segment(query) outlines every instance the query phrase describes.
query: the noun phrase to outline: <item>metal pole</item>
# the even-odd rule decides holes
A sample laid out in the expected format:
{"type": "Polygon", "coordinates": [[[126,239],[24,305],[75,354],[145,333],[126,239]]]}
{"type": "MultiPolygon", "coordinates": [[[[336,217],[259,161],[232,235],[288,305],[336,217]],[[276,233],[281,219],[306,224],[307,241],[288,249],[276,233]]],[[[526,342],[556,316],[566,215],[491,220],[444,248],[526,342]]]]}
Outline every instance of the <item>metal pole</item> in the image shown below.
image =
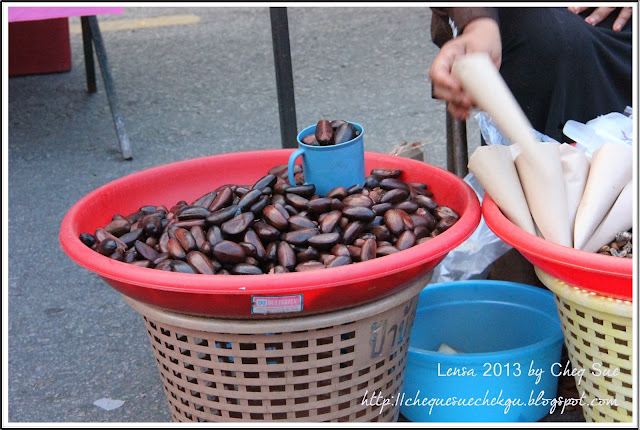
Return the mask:
{"type": "Polygon", "coordinates": [[[275,69],[275,71],[280,122],[280,127],[282,143],[282,148],[295,148],[298,146],[297,141],[297,125],[293,79],[291,59],[287,12],[286,7],[271,7],[270,12],[275,69]]]}

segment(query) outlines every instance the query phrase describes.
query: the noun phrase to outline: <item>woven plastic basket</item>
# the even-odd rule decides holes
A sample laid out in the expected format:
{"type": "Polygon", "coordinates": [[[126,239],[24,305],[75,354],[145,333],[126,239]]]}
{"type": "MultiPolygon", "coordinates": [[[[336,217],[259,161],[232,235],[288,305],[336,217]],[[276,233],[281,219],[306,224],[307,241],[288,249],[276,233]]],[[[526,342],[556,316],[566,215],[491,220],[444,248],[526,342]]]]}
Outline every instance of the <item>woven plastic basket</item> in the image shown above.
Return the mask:
{"type": "Polygon", "coordinates": [[[631,422],[633,418],[633,394],[632,315],[633,311],[631,302],[606,297],[571,286],[536,268],[537,277],[554,293],[569,356],[572,365],[583,412],[586,422],[631,422]]]}
{"type": "Polygon", "coordinates": [[[420,292],[429,281],[433,272],[429,273],[392,295],[364,305],[312,316],[266,320],[236,320],[207,318],[174,313],[139,302],[124,296],[124,300],[142,315],[155,356],[174,422],[233,422],[302,421],[313,422],[336,421],[397,421],[400,406],[392,404],[402,389],[410,333],[420,292]],[[385,399],[389,399],[389,404],[382,407],[385,399]]]}

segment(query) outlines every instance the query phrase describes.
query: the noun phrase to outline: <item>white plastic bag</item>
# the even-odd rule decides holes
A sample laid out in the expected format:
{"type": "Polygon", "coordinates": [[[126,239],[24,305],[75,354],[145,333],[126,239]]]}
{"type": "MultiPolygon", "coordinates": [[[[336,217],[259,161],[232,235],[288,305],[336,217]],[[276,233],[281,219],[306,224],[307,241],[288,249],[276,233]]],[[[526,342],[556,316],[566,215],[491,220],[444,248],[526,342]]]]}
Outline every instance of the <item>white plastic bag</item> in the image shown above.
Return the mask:
{"type": "MultiPolygon", "coordinates": [[[[505,253],[512,248],[495,235],[488,227],[482,217],[479,225],[469,238],[453,250],[436,266],[431,283],[436,283],[465,280],[480,279],[487,279],[490,265],[505,253]]],[[[469,173],[464,179],[476,193],[481,203],[484,195],[484,190],[473,174],[469,173]]]]}

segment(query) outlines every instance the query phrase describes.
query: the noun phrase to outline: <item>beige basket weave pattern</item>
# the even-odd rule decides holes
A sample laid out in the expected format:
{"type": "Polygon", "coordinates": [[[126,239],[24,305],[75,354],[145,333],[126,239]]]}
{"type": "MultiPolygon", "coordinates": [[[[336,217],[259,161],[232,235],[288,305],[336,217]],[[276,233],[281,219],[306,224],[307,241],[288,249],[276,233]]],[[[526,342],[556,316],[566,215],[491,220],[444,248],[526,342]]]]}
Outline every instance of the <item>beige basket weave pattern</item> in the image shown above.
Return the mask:
{"type": "Polygon", "coordinates": [[[633,418],[633,393],[632,302],[608,298],[569,285],[536,268],[537,277],[554,293],[571,364],[576,371],[585,370],[580,381],[579,375],[575,375],[578,392],[583,398],[582,408],[586,422],[631,422],[633,418]]]}
{"type": "Polygon", "coordinates": [[[410,332],[415,315],[418,295],[429,279],[421,279],[392,296],[354,308],[318,315],[268,320],[225,320],[177,314],[124,298],[129,305],[142,314],[174,420],[178,422],[233,422],[304,421],[308,422],[397,421],[400,405],[389,404],[381,409],[382,399],[397,399],[402,388],[410,332]]]}

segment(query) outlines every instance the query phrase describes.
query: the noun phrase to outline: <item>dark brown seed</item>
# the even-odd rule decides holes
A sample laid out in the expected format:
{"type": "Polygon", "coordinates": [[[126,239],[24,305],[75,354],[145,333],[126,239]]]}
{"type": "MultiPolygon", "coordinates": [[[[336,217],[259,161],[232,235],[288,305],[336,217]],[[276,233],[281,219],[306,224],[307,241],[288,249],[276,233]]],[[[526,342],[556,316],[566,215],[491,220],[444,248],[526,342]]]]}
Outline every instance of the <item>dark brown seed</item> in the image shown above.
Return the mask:
{"type": "Polygon", "coordinates": [[[298,215],[294,215],[289,218],[288,222],[290,230],[298,230],[308,228],[316,228],[317,226],[313,221],[308,218],[304,216],[298,215]]]}
{"type": "Polygon", "coordinates": [[[379,177],[383,179],[388,178],[398,178],[402,174],[402,170],[398,169],[381,168],[371,169],[371,175],[374,175],[379,177]]]}
{"type": "Polygon", "coordinates": [[[414,226],[413,221],[410,215],[401,209],[396,209],[401,216],[403,220],[405,230],[413,230],[414,226]]]}
{"type": "Polygon", "coordinates": [[[301,141],[304,144],[311,146],[318,146],[320,145],[318,141],[316,139],[314,134],[310,134],[302,138],[301,141]]]}
{"type": "Polygon", "coordinates": [[[263,221],[259,220],[252,226],[253,229],[261,240],[267,243],[274,241],[278,239],[280,235],[280,231],[271,225],[263,221]]]}
{"type": "Polygon", "coordinates": [[[353,263],[350,257],[351,256],[343,255],[339,255],[334,258],[326,267],[329,268],[337,267],[353,263]]]}
{"type": "Polygon", "coordinates": [[[377,240],[389,240],[393,237],[392,236],[389,230],[386,225],[382,225],[371,228],[371,233],[374,234],[377,240]]]}
{"type": "Polygon", "coordinates": [[[121,240],[129,247],[135,243],[135,241],[141,239],[143,234],[143,229],[141,228],[136,228],[136,229],[124,234],[120,236],[120,240],[121,240]]]}
{"type": "Polygon", "coordinates": [[[238,244],[228,240],[223,240],[215,245],[213,248],[213,254],[216,259],[220,262],[224,264],[236,264],[241,263],[245,260],[246,256],[244,249],[238,244]]]}
{"type": "Polygon", "coordinates": [[[217,195],[217,191],[211,191],[202,196],[191,203],[191,206],[200,206],[208,209],[211,204],[217,195]]]}
{"type": "Polygon", "coordinates": [[[239,207],[236,205],[230,205],[212,212],[209,216],[206,217],[206,222],[210,224],[216,225],[220,225],[225,222],[233,218],[240,213],[239,207]]]}
{"type": "Polygon", "coordinates": [[[349,195],[356,194],[362,194],[362,193],[364,189],[363,185],[357,184],[356,184],[347,188],[347,192],[349,195]]]}
{"type": "Polygon", "coordinates": [[[383,246],[377,248],[377,253],[375,254],[379,257],[380,257],[393,254],[397,252],[400,252],[399,249],[393,246],[383,246]]]}
{"type": "Polygon", "coordinates": [[[368,189],[373,189],[379,186],[379,185],[381,178],[374,175],[370,175],[366,177],[365,183],[365,187],[370,188],[368,189]]]}
{"type": "Polygon", "coordinates": [[[149,236],[159,236],[162,232],[162,221],[161,217],[154,215],[146,215],[139,220],[139,224],[144,229],[144,233],[149,236]]]}
{"type": "Polygon", "coordinates": [[[144,214],[142,212],[138,211],[130,214],[126,216],[126,218],[131,224],[135,223],[141,219],[144,214]]]}
{"type": "Polygon", "coordinates": [[[354,262],[356,261],[360,261],[361,249],[362,248],[354,245],[347,245],[347,248],[349,252],[350,257],[354,262]]]}
{"type": "Polygon", "coordinates": [[[261,216],[264,209],[269,203],[269,196],[267,195],[262,195],[258,200],[257,202],[252,205],[249,209],[250,213],[251,212],[257,217],[261,216]]]}
{"type": "Polygon", "coordinates": [[[273,191],[275,194],[272,198],[272,203],[276,203],[276,199],[277,199],[284,196],[280,196],[285,193],[287,189],[291,187],[289,183],[284,180],[279,180],[276,184],[273,189],[273,191]]]}
{"type": "Polygon", "coordinates": [[[447,217],[452,217],[456,219],[456,220],[459,219],[459,216],[457,212],[456,212],[452,209],[446,206],[440,206],[434,210],[433,213],[435,217],[439,220],[440,220],[447,217]]]}
{"type": "Polygon", "coordinates": [[[296,260],[300,263],[312,260],[316,260],[319,258],[319,254],[318,250],[312,247],[309,247],[303,251],[298,252],[296,255],[296,260]]]}
{"type": "Polygon", "coordinates": [[[308,241],[311,237],[319,234],[319,230],[316,228],[307,228],[309,229],[304,229],[286,232],[282,237],[282,239],[292,245],[305,246],[307,245],[308,241]]]}
{"type": "Polygon", "coordinates": [[[357,206],[361,207],[372,208],[373,202],[369,197],[362,194],[353,194],[343,198],[342,203],[346,206],[357,206]]]}
{"type": "Polygon", "coordinates": [[[218,210],[231,204],[233,200],[233,189],[229,186],[224,186],[218,190],[217,195],[211,204],[207,209],[212,213],[218,210]]]}
{"type": "Polygon", "coordinates": [[[140,255],[145,259],[152,261],[157,258],[159,253],[153,248],[145,243],[138,240],[134,243],[135,248],[140,255]]]}
{"type": "Polygon", "coordinates": [[[277,260],[278,264],[284,267],[289,270],[293,270],[296,264],[296,256],[294,251],[290,245],[286,242],[280,242],[277,246],[277,260]]]}
{"type": "Polygon", "coordinates": [[[213,246],[214,246],[218,243],[224,240],[221,230],[219,226],[213,225],[215,226],[211,226],[207,232],[206,237],[207,241],[213,246]]]}
{"type": "Polygon", "coordinates": [[[154,266],[156,266],[161,263],[161,262],[166,260],[169,259],[170,255],[168,252],[163,252],[158,254],[158,258],[157,256],[152,262],[154,266]]]}
{"type": "Polygon", "coordinates": [[[327,212],[331,209],[331,205],[332,201],[331,198],[326,197],[323,197],[312,200],[309,200],[307,206],[308,211],[314,214],[319,214],[327,212]]]}
{"type": "Polygon", "coordinates": [[[394,209],[390,209],[385,213],[384,218],[384,222],[390,233],[396,236],[400,235],[405,229],[405,224],[402,216],[399,210],[394,209]]]}
{"type": "Polygon", "coordinates": [[[342,186],[338,186],[328,191],[325,197],[332,199],[332,198],[336,198],[340,200],[344,199],[348,194],[347,189],[342,186]]]}
{"type": "Polygon", "coordinates": [[[430,235],[431,230],[429,229],[425,226],[416,226],[414,229],[414,233],[417,241],[418,240],[422,238],[430,235]]]}
{"type": "Polygon", "coordinates": [[[308,244],[320,250],[324,250],[329,249],[336,245],[340,239],[340,234],[335,232],[333,233],[329,233],[319,234],[308,238],[308,244]]]}
{"type": "Polygon", "coordinates": [[[285,176],[287,175],[288,165],[286,164],[282,164],[273,167],[268,170],[268,174],[273,174],[277,176],[285,176]]]}
{"type": "MultiPolygon", "coordinates": [[[[177,228],[177,227],[189,229],[194,226],[199,226],[203,227],[208,224],[207,223],[205,219],[191,219],[193,220],[180,221],[176,221],[163,227],[165,228],[169,225],[170,225],[177,228]]],[[[173,221],[175,220],[170,220],[173,221]]]]}
{"type": "Polygon", "coordinates": [[[197,249],[197,244],[192,234],[187,230],[183,228],[176,228],[174,231],[175,238],[178,240],[182,248],[187,252],[197,249]]]}
{"type": "Polygon", "coordinates": [[[144,242],[149,246],[153,248],[155,248],[157,244],[158,240],[154,237],[148,237],[144,242]]]}
{"type": "Polygon", "coordinates": [[[277,207],[273,205],[267,205],[263,211],[263,215],[266,222],[278,230],[283,231],[288,227],[288,223],[287,219],[277,207]]]}
{"type": "Polygon", "coordinates": [[[196,243],[197,249],[201,248],[203,244],[207,241],[205,233],[202,227],[203,226],[193,226],[189,231],[194,239],[196,243]]]}
{"type": "Polygon", "coordinates": [[[407,192],[407,196],[410,190],[408,185],[404,182],[398,179],[394,178],[385,178],[380,181],[380,188],[385,189],[383,190],[401,189],[407,192]]]}
{"type": "Polygon", "coordinates": [[[323,146],[331,144],[334,133],[333,128],[328,120],[321,120],[317,122],[315,130],[315,137],[319,144],[323,146]]]}
{"type": "Polygon", "coordinates": [[[415,245],[417,239],[414,233],[410,230],[406,230],[399,236],[396,242],[395,246],[400,250],[404,250],[409,248],[415,245]]]}
{"type": "Polygon", "coordinates": [[[152,262],[148,260],[136,260],[129,263],[129,264],[140,267],[147,268],[153,267],[152,266],[152,262]]]}
{"type": "Polygon", "coordinates": [[[348,123],[346,122],[348,121],[336,119],[338,120],[334,120],[330,121],[330,123],[331,127],[335,130],[343,124],[348,123]]]}
{"type": "Polygon", "coordinates": [[[249,243],[253,245],[255,249],[255,253],[254,257],[261,261],[266,261],[266,250],[263,244],[255,231],[251,229],[248,229],[245,234],[243,239],[245,243],[249,243]]]}
{"type": "Polygon", "coordinates": [[[380,198],[379,203],[388,203],[395,204],[406,200],[409,195],[408,191],[398,188],[394,188],[384,193],[380,198]]]}
{"type": "Polygon", "coordinates": [[[111,255],[116,249],[118,245],[116,241],[110,238],[106,238],[108,239],[103,240],[99,243],[97,247],[97,251],[101,254],[107,256],[111,255]]]}
{"type": "Polygon", "coordinates": [[[80,233],[79,238],[86,246],[91,247],[95,244],[96,244],[96,239],[94,235],[87,233],[80,233]]]}
{"type": "MultiPolygon", "coordinates": [[[[246,242],[239,242],[238,244],[243,248],[247,257],[255,258],[257,256],[257,252],[256,248],[253,244],[246,242]]],[[[246,263],[246,258],[245,261],[246,263]]]]}
{"type": "Polygon", "coordinates": [[[181,260],[186,258],[186,253],[180,244],[180,242],[175,238],[169,237],[167,246],[170,256],[176,259],[180,259],[181,260]]]}
{"type": "Polygon", "coordinates": [[[120,261],[123,261],[124,254],[124,250],[120,247],[117,247],[109,256],[109,258],[120,261]]]}
{"type": "Polygon", "coordinates": [[[288,215],[288,217],[295,215],[296,215],[300,212],[296,208],[289,204],[285,204],[287,205],[284,205],[284,209],[285,209],[288,215]]]}
{"type": "Polygon", "coordinates": [[[342,244],[337,244],[333,248],[332,247],[330,252],[334,255],[339,256],[350,256],[349,250],[348,249],[346,245],[342,244]]]}
{"type": "Polygon", "coordinates": [[[439,220],[441,221],[438,222],[434,231],[441,233],[447,230],[456,223],[458,219],[456,217],[452,216],[446,216],[443,218],[439,220]]]}
{"type": "Polygon", "coordinates": [[[308,199],[299,195],[287,192],[287,194],[285,194],[285,198],[286,202],[290,204],[297,209],[302,210],[306,208],[309,201],[308,199]]]}
{"type": "Polygon", "coordinates": [[[221,230],[223,234],[230,235],[232,236],[244,233],[254,221],[254,214],[251,212],[245,212],[225,222],[221,226],[221,230]]]}
{"type": "Polygon", "coordinates": [[[286,206],[286,198],[285,200],[285,204],[275,203],[272,204],[283,216],[286,220],[287,219],[290,217],[290,213],[287,210],[285,206],[286,206]]]}
{"type": "Polygon", "coordinates": [[[252,189],[262,189],[266,187],[273,188],[275,185],[277,181],[277,176],[273,173],[268,173],[253,184],[252,189]]]}
{"type": "Polygon", "coordinates": [[[206,255],[201,252],[197,251],[192,251],[187,254],[186,260],[198,273],[211,275],[216,273],[212,262],[206,255]]]}
{"type": "Polygon", "coordinates": [[[322,263],[318,261],[309,261],[307,262],[301,263],[295,266],[295,271],[298,272],[304,272],[314,270],[323,269],[327,267],[322,263]]]}
{"type": "Polygon", "coordinates": [[[308,199],[312,197],[315,193],[315,184],[306,184],[304,185],[292,186],[286,189],[287,193],[295,194],[308,199]]]}
{"type": "Polygon", "coordinates": [[[212,213],[208,209],[200,206],[183,206],[176,214],[177,219],[181,221],[197,219],[204,219],[212,213]]]}
{"type": "Polygon", "coordinates": [[[356,128],[350,123],[346,122],[339,125],[335,131],[334,138],[334,142],[336,145],[350,141],[356,137],[356,128]]]}
{"type": "Polygon", "coordinates": [[[364,227],[364,223],[356,220],[348,224],[345,228],[343,234],[343,244],[351,244],[359,235],[362,231],[364,227]]]}
{"type": "MultiPolygon", "coordinates": [[[[156,206],[150,205],[146,205],[141,207],[140,207],[139,211],[144,213],[145,214],[150,214],[156,212],[156,206]]],[[[186,204],[186,201],[181,201],[177,203],[178,205],[183,204],[187,205],[186,204]]]]}
{"type": "Polygon", "coordinates": [[[119,237],[129,232],[131,224],[128,220],[123,218],[121,219],[116,219],[107,224],[104,228],[106,231],[112,234],[117,237],[119,237]]]}
{"type": "Polygon", "coordinates": [[[427,196],[423,195],[418,195],[413,198],[414,202],[418,204],[418,206],[422,207],[426,209],[431,212],[435,211],[435,210],[438,206],[437,202],[431,198],[427,196]]]}
{"type": "Polygon", "coordinates": [[[366,223],[371,221],[375,218],[375,214],[373,210],[367,207],[361,206],[345,206],[342,212],[344,216],[352,220],[358,220],[366,223]]]}
{"type": "Polygon", "coordinates": [[[278,244],[277,240],[272,242],[268,243],[266,247],[266,256],[265,258],[267,261],[274,262],[277,260],[277,250],[278,244]]]}
{"type": "Polygon", "coordinates": [[[131,248],[125,252],[123,261],[127,263],[130,263],[136,260],[138,256],[138,254],[135,248],[131,248]]]}
{"type": "Polygon", "coordinates": [[[199,247],[199,250],[206,255],[211,256],[212,254],[213,245],[210,242],[206,241],[199,247]]]}
{"type": "Polygon", "coordinates": [[[184,261],[180,260],[172,260],[170,264],[170,265],[173,270],[173,271],[183,273],[194,274],[198,273],[195,268],[194,269],[191,265],[184,261]]]}
{"type": "Polygon", "coordinates": [[[393,206],[392,205],[391,203],[378,203],[371,208],[377,216],[378,215],[382,215],[393,206]]]}
{"type": "Polygon", "coordinates": [[[231,268],[231,273],[235,275],[259,275],[263,274],[262,270],[254,265],[245,263],[238,263],[231,268]]]}
{"type": "Polygon", "coordinates": [[[342,217],[342,213],[338,210],[334,210],[327,213],[324,217],[320,225],[321,233],[329,233],[334,231],[339,222],[342,217]]]}
{"type": "Polygon", "coordinates": [[[239,201],[237,205],[240,211],[243,212],[248,211],[253,204],[257,203],[259,199],[263,196],[261,189],[252,189],[245,194],[239,201]]]}
{"type": "Polygon", "coordinates": [[[377,251],[377,246],[376,239],[370,238],[365,241],[361,248],[360,261],[367,261],[375,258],[377,251]]]}

